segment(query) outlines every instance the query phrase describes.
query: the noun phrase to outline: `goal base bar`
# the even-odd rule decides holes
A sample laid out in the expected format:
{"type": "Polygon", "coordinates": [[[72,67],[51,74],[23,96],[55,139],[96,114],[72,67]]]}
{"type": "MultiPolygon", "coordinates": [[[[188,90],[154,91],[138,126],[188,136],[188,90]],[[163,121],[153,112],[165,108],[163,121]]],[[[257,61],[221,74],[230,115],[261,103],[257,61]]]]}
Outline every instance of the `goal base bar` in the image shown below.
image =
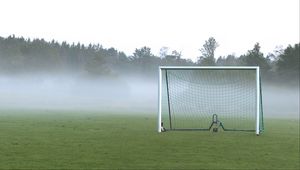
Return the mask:
{"type": "MultiPolygon", "coordinates": [[[[208,129],[196,129],[192,128],[194,129],[184,128],[177,128],[175,129],[166,129],[166,131],[210,131],[210,129],[206,128],[208,129]]],[[[223,129],[223,131],[239,131],[250,132],[254,132],[257,130],[246,130],[240,129],[242,130],[236,129],[223,129]]]]}

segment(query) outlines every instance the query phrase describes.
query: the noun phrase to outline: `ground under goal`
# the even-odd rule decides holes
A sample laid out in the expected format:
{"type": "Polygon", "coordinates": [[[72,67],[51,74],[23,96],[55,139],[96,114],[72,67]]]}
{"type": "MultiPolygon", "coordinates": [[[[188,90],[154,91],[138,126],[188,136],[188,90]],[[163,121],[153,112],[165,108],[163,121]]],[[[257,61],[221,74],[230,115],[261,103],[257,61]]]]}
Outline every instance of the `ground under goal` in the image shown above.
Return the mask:
{"type": "Polygon", "coordinates": [[[161,66],[159,70],[158,119],[158,132],[176,130],[208,130],[216,131],[219,129],[225,131],[245,131],[254,132],[258,135],[264,130],[262,102],[262,94],[259,67],[255,66],[239,67],[208,67],[178,66],[161,66]]]}

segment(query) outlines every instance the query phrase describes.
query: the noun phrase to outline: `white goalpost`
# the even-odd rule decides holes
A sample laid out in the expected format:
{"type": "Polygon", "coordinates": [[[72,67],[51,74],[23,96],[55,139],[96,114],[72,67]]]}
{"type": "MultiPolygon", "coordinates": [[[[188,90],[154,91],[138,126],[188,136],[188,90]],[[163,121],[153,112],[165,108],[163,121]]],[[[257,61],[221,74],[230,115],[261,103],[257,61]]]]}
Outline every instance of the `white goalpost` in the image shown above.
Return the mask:
{"type": "Polygon", "coordinates": [[[159,75],[158,88],[158,132],[176,130],[205,130],[209,131],[212,129],[216,132],[220,127],[225,131],[252,131],[259,135],[264,129],[263,119],[262,98],[260,75],[259,66],[172,66],[160,66],[158,71],[159,75]]]}

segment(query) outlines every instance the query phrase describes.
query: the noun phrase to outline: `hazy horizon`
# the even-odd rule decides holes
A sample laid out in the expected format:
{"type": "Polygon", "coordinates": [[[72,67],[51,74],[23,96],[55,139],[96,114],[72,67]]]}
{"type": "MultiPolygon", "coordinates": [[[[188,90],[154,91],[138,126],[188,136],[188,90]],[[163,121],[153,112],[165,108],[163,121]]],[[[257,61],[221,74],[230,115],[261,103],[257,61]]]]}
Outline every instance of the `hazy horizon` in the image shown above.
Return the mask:
{"type": "Polygon", "coordinates": [[[159,55],[159,49],[163,47],[170,47],[169,53],[175,50],[182,52],[183,58],[189,58],[195,61],[197,57],[201,54],[199,50],[204,42],[210,37],[214,37],[220,45],[215,52],[216,57],[232,54],[240,55],[244,54],[251,49],[256,42],[261,44],[261,51],[266,55],[273,52],[278,46],[284,48],[299,42],[299,0],[263,0],[265,1],[254,0],[243,1],[237,0],[229,0],[225,1],[221,0],[191,0],[187,1],[183,0],[128,0],[124,1],[120,0],[87,0],[89,1],[76,0],[68,1],[48,0],[44,1],[32,0],[23,1],[19,0],[11,0],[9,1],[1,1],[0,19],[1,21],[0,36],[6,37],[13,34],[27,38],[43,38],[48,41],[54,39],[59,42],[66,41],[70,43],[75,43],[80,42],[86,45],[90,43],[95,44],[100,44],[107,48],[114,47],[119,51],[123,51],[128,55],[132,55],[135,49],[145,46],[149,46],[155,55],[159,55]]]}

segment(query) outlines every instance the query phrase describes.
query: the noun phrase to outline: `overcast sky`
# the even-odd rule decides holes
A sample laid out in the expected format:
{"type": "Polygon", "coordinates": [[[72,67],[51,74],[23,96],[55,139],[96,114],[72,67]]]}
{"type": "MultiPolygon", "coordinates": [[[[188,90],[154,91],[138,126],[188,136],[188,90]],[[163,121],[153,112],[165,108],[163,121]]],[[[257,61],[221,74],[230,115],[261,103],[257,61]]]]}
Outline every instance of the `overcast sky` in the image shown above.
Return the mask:
{"type": "Polygon", "coordinates": [[[240,55],[245,53],[252,48],[257,41],[262,45],[262,51],[266,54],[273,51],[275,47],[281,45],[285,47],[289,44],[293,45],[299,42],[299,0],[0,0],[0,36],[4,37],[13,34],[27,38],[43,38],[47,40],[55,39],[60,42],[65,40],[70,43],[75,42],[80,42],[85,44],[92,43],[100,43],[106,48],[113,47],[130,55],[134,52],[135,48],[139,48],[143,46],[149,46],[154,54],[158,55],[161,47],[166,46],[173,50],[181,51],[184,57],[194,59],[201,54],[199,50],[207,39],[212,36],[215,38],[220,45],[216,51],[216,56],[223,56],[234,53],[240,55]]]}

